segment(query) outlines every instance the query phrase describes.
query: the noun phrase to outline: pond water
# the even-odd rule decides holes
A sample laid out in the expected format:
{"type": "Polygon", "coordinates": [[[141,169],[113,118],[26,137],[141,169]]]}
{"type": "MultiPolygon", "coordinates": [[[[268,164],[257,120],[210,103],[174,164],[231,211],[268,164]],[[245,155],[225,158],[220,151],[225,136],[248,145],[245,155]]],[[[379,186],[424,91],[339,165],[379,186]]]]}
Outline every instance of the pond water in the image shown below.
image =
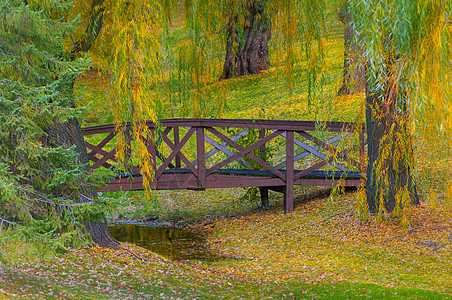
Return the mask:
{"type": "Polygon", "coordinates": [[[206,245],[206,239],[202,236],[186,230],[169,227],[152,227],[133,224],[114,224],[109,226],[110,233],[117,241],[132,243],[152,251],[173,260],[197,260],[212,261],[226,258],[210,252],[206,245]]]}

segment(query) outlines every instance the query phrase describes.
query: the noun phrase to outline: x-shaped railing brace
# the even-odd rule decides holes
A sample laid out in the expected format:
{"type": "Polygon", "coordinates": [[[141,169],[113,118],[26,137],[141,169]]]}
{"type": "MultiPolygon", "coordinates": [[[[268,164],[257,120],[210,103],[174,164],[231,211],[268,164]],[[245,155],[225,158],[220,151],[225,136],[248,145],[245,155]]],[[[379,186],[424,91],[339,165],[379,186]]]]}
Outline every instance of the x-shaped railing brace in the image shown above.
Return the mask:
{"type": "MultiPolygon", "coordinates": [[[[319,147],[311,147],[307,145],[299,140],[295,138],[294,139],[294,143],[307,151],[305,151],[299,154],[294,157],[294,162],[295,162],[311,154],[318,157],[323,160],[328,160],[329,158],[325,155],[320,152],[319,151],[319,147]]],[[[338,141],[342,138],[342,134],[339,134],[329,139],[329,140],[325,143],[330,145],[338,141]]],[[[348,170],[347,168],[336,162],[335,166],[339,169],[344,172],[348,170]]],[[[276,166],[277,169],[282,169],[286,167],[286,162],[284,162],[276,166]]],[[[285,138],[287,137],[286,133],[282,133],[281,135],[285,138]]],[[[346,137],[347,136],[351,134],[351,132],[346,133],[346,137]]],[[[272,130],[275,132],[278,130],[272,130]]]]}
{"type": "MultiPolygon", "coordinates": [[[[235,153],[230,150],[226,147],[228,144],[227,142],[223,142],[222,144],[217,143],[216,141],[206,135],[204,135],[204,140],[215,148],[206,153],[205,158],[206,159],[207,159],[211,157],[220,151],[224,153],[230,157],[234,155],[235,153]]],[[[248,129],[245,129],[240,132],[232,137],[231,140],[235,142],[250,132],[249,131],[248,129]]],[[[246,167],[251,169],[252,168],[251,164],[247,162],[244,159],[240,158],[236,160],[246,167]]],[[[191,163],[196,166],[197,166],[198,162],[195,160],[191,163]]],[[[186,129],[190,129],[190,127],[185,127],[186,129]]]]}

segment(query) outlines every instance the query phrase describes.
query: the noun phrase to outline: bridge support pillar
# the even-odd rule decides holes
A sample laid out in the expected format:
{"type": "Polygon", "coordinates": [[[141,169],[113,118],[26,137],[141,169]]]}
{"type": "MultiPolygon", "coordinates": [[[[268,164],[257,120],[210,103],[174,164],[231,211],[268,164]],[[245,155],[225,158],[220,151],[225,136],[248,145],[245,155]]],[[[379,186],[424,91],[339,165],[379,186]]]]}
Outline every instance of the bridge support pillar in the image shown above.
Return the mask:
{"type": "Polygon", "coordinates": [[[266,208],[268,207],[268,188],[266,187],[261,187],[259,188],[261,197],[261,202],[263,207],[266,208]]]}

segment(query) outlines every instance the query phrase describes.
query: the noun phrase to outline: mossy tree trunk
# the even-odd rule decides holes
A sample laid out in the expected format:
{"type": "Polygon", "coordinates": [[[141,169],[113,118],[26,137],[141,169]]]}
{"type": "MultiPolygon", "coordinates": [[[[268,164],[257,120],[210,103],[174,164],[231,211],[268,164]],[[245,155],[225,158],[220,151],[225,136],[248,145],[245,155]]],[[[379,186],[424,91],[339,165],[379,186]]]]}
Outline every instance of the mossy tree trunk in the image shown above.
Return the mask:
{"type": "Polygon", "coordinates": [[[227,36],[226,55],[222,73],[220,80],[252,74],[256,74],[269,69],[270,65],[268,57],[268,41],[271,36],[271,27],[270,20],[266,17],[264,12],[266,4],[262,1],[252,1],[246,5],[246,15],[244,24],[238,24],[238,16],[230,16],[227,28],[227,36]],[[241,29],[237,26],[243,26],[241,29]]]}
{"type": "MultiPolygon", "coordinates": [[[[79,155],[75,162],[78,164],[83,164],[87,166],[87,172],[89,172],[89,161],[79,122],[77,118],[73,118],[64,123],[53,123],[46,131],[47,135],[46,142],[47,146],[52,147],[61,147],[68,148],[74,146],[75,150],[79,155]]],[[[104,219],[99,222],[94,221],[88,223],[84,223],[86,231],[91,237],[94,243],[98,244],[100,246],[114,249],[118,249],[118,244],[110,235],[105,217],[101,217],[104,219]]],[[[91,187],[87,186],[84,190],[84,194],[89,198],[93,199],[96,197],[96,193],[91,187]]],[[[82,201],[82,198],[76,198],[77,203],[78,202],[82,201]]]]}
{"type": "Polygon", "coordinates": [[[408,117],[407,108],[399,110],[397,108],[398,97],[402,97],[403,93],[398,93],[395,89],[395,84],[389,83],[386,95],[370,94],[368,87],[366,90],[366,114],[368,145],[368,160],[366,190],[367,190],[367,202],[371,213],[380,212],[384,208],[389,214],[397,208],[403,209],[407,205],[415,205],[419,204],[419,199],[411,171],[411,167],[413,164],[413,149],[409,118],[408,117]]]}
{"type": "Polygon", "coordinates": [[[359,61],[359,49],[355,41],[355,35],[351,21],[351,16],[345,5],[342,6],[338,15],[339,20],[344,24],[344,59],[343,80],[342,84],[337,93],[338,95],[342,95],[358,93],[365,91],[365,68],[359,61]]]}

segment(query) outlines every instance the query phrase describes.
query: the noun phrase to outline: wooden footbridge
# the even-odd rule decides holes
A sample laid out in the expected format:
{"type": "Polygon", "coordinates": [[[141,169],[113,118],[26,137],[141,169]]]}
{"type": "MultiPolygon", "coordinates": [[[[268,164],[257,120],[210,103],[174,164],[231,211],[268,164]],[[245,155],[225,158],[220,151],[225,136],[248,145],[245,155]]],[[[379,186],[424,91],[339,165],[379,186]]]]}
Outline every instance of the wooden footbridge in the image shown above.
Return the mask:
{"type": "MultiPolygon", "coordinates": [[[[365,141],[363,127],[354,123],[264,120],[200,119],[167,119],[160,121],[158,128],[151,122],[146,123],[155,138],[142,138],[152,157],[152,167],[155,174],[153,181],[153,188],[159,190],[185,189],[202,190],[209,188],[260,187],[263,206],[268,205],[268,189],[284,193],[284,209],[286,213],[293,212],[294,185],[317,186],[331,186],[337,184],[348,186],[359,186],[364,172],[363,164],[365,141]]],[[[82,128],[89,158],[92,162],[91,169],[105,168],[113,171],[112,179],[103,190],[108,191],[143,190],[143,177],[139,167],[131,166],[128,171],[117,171],[116,146],[116,126],[112,124],[82,128]]],[[[136,150],[129,138],[128,155],[133,158],[136,150]]],[[[131,125],[125,124],[125,131],[130,133],[131,125]]]]}

